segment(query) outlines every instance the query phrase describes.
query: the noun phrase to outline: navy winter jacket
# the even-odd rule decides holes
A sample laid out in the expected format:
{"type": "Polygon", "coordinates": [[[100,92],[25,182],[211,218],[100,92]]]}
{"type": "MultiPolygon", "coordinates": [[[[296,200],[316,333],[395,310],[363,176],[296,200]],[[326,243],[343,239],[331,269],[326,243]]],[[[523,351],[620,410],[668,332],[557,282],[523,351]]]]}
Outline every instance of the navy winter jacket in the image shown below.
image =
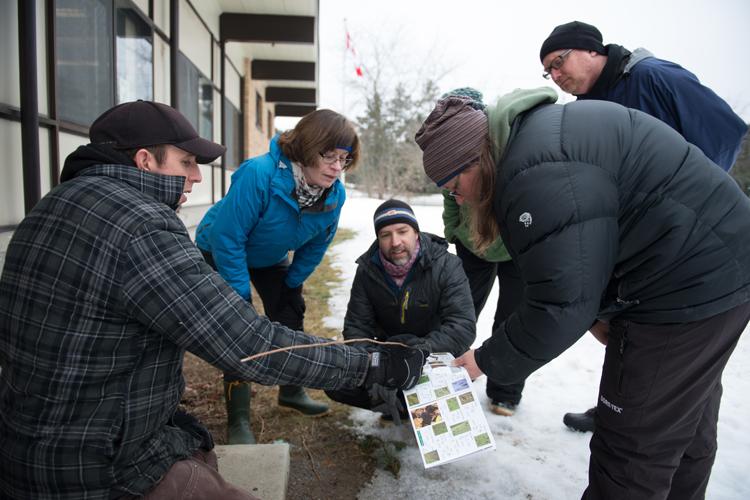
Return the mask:
{"type": "Polygon", "coordinates": [[[594,99],[615,102],[647,113],[665,122],[678,132],[689,142],[699,147],[704,154],[726,171],[732,167],[740,150],[742,141],[748,129],[747,124],[731,110],[728,104],[710,89],[702,85],[695,75],[674,63],[656,58],[644,49],[636,49],[625,66],[620,77],[614,85],[599,92],[579,95],[578,100],[594,99]]]}

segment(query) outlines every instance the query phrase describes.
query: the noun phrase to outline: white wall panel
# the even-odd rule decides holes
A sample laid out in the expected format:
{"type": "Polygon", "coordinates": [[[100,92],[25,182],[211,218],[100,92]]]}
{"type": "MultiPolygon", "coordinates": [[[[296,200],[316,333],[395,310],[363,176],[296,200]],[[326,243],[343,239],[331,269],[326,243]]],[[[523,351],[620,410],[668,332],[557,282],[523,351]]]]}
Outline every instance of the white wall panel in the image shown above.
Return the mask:
{"type": "Polygon", "coordinates": [[[212,167],[205,165],[199,165],[203,179],[201,183],[193,184],[192,192],[187,195],[187,201],[185,206],[191,206],[211,204],[211,173],[212,167]]]}
{"type": "Polygon", "coordinates": [[[213,132],[214,142],[221,143],[221,134],[222,114],[223,104],[221,99],[221,95],[219,92],[214,90],[213,95],[213,132]]]}
{"type": "Polygon", "coordinates": [[[150,16],[149,15],[149,0],[132,0],[138,7],[144,15],[146,17],[150,16]]]}
{"type": "Polygon", "coordinates": [[[59,136],[59,162],[61,170],[67,156],[78,148],[78,147],[89,143],[88,137],[81,136],[60,131],[59,136]]]}
{"type": "Polygon", "coordinates": [[[221,168],[214,168],[212,173],[214,182],[213,183],[213,187],[214,199],[218,201],[218,200],[222,198],[221,187],[221,168]]]}
{"type": "Polygon", "coordinates": [[[241,77],[228,63],[226,66],[226,85],[225,90],[227,99],[238,109],[241,109],[241,77]]]}
{"type": "Polygon", "coordinates": [[[153,0],[154,8],[154,15],[153,20],[157,27],[158,27],[168,36],[170,36],[170,0],[153,0]]]}
{"type": "Polygon", "coordinates": [[[48,89],[49,81],[47,67],[47,44],[46,13],[46,0],[36,0],[36,30],[37,34],[36,38],[38,93],[38,110],[40,114],[49,116],[48,89]]]}
{"type": "MultiPolygon", "coordinates": [[[[202,0],[191,2],[196,9],[200,18],[204,20],[213,34],[214,38],[219,39],[220,23],[219,18],[223,11],[217,0],[202,0]]],[[[181,9],[185,8],[189,8],[184,1],[181,4],[181,9]]],[[[245,8],[249,6],[244,5],[240,8],[245,8]]],[[[244,0],[242,3],[246,3],[244,0]]]]}
{"type": "Polygon", "coordinates": [[[170,104],[170,86],[170,48],[168,43],[163,40],[160,36],[154,35],[154,100],[161,103],[170,104]]]}
{"type": "Polygon", "coordinates": [[[210,34],[192,9],[185,0],[180,1],[180,16],[179,45],[180,49],[198,68],[202,73],[210,78],[211,75],[212,39],[210,34]]]}
{"type": "Polygon", "coordinates": [[[51,129],[44,127],[40,127],[39,134],[40,175],[41,196],[43,196],[49,192],[52,187],[51,172],[50,149],[50,139],[51,129]]]}
{"type": "Polygon", "coordinates": [[[0,68],[4,68],[0,73],[0,102],[20,108],[20,87],[18,70],[19,66],[18,25],[18,12],[16,0],[0,0],[0,54],[0,68]]]}
{"type": "Polygon", "coordinates": [[[213,81],[216,86],[220,88],[221,86],[221,51],[218,43],[212,41],[213,53],[213,61],[214,65],[213,70],[213,81]]]}
{"type": "Polygon", "coordinates": [[[21,140],[21,123],[8,120],[0,119],[0,149],[3,153],[3,160],[0,164],[0,177],[3,181],[0,185],[0,226],[18,224],[24,216],[23,181],[23,170],[21,140]]]}

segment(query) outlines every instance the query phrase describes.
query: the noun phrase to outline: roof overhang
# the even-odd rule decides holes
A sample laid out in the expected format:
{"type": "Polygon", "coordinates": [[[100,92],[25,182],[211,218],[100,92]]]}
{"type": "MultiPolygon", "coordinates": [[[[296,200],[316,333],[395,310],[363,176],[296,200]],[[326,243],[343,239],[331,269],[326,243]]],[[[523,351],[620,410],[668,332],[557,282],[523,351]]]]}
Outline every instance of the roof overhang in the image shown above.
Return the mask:
{"type": "Polygon", "coordinates": [[[286,0],[282,2],[275,0],[219,0],[222,11],[220,18],[220,41],[225,44],[226,50],[236,56],[249,59],[251,66],[251,78],[265,87],[265,100],[274,105],[276,116],[300,116],[314,110],[317,106],[318,90],[319,47],[318,24],[319,0],[286,0]]]}

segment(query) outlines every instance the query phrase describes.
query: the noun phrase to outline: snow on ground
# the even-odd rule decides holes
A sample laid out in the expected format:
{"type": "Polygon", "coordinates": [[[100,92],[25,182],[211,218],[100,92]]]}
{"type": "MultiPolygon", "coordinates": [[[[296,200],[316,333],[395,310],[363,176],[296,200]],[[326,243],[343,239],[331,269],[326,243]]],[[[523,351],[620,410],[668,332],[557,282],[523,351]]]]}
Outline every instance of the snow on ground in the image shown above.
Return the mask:
{"type": "MultiPolygon", "coordinates": [[[[572,499],[580,497],[587,484],[588,445],[591,434],[570,431],[561,423],[564,412],[585,411],[595,403],[604,348],[587,333],[578,342],[559,357],[528,378],[522,401],[515,415],[510,418],[496,416],[486,411],[498,448],[428,470],[424,470],[410,427],[380,427],[377,414],[353,408],[352,415],[358,432],[377,436],[387,440],[408,442],[408,446],[398,454],[401,464],[401,476],[397,481],[391,473],[379,470],[371,482],[360,492],[359,499],[401,498],[522,499],[572,499]]],[[[741,340],[725,371],[723,396],[719,427],[719,448],[707,494],[709,500],[731,500],[750,498],[750,475],[746,472],[750,454],[750,403],[746,398],[750,384],[750,335],[746,334],[741,340]]],[[[329,326],[341,329],[356,267],[355,261],[374,240],[372,213],[383,200],[372,199],[349,189],[347,203],[342,212],[340,227],[356,230],[357,236],[333,247],[335,265],[342,271],[343,283],[335,290],[330,302],[332,314],[328,321],[329,326]]],[[[412,205],[422,230],[442,235],[441,196],[408,199],[412,205]]],[[[496,285],[478,322],[476,347],[489,336],[498,292],[496,285]]],[[[489,403],[484,392],[486,378],[482,377],[475,382],[475,388],[484,407],[489,403]]]]}

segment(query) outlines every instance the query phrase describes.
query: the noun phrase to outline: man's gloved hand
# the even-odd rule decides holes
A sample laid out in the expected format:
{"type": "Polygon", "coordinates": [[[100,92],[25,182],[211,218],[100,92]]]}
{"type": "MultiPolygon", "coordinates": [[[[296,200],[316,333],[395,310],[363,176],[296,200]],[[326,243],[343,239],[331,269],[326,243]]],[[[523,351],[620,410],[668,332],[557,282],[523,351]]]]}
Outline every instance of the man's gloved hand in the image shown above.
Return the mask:
{"type": "Polygon", "coordinates": [[[404,404],[399,396],[399,391],[393,388],[389,388],[376,383],[371,386],[368,390],[370,397],[371,407],[369,408],[373,411],[383,413],[391,416],[395,425],[401,425],[401,415],[406,412],[404,404]]]}
{"type": "Polygon", "coordinates": [[[397,342],[405,344],[428,352],[428,354],[432,352],[431,346],[429,342],[426,338],[417,336],[412,334],[399,334],[387,338],[386,340],[389,342],[397,342]]]}
{"type": "Polygon", "coordinates": [[[275,314],[271,319],[295,330],[303,330],[304,315],[306,310],[306,306],[302,292],[302,285],[294,288],[289,288],[286,284],[282,284],[281,292],[275,310],[275,314]]]}
{"type": "Polygon", "coordinates": [[[416,348],[386,345],[380,346],[380,350],[370,353],[370,364],[365,383],[367,387],[378,384],[391,388],[405,390],[414,387],[417,383],[422,373],[422,369],[429,352],[416,348]]]}

